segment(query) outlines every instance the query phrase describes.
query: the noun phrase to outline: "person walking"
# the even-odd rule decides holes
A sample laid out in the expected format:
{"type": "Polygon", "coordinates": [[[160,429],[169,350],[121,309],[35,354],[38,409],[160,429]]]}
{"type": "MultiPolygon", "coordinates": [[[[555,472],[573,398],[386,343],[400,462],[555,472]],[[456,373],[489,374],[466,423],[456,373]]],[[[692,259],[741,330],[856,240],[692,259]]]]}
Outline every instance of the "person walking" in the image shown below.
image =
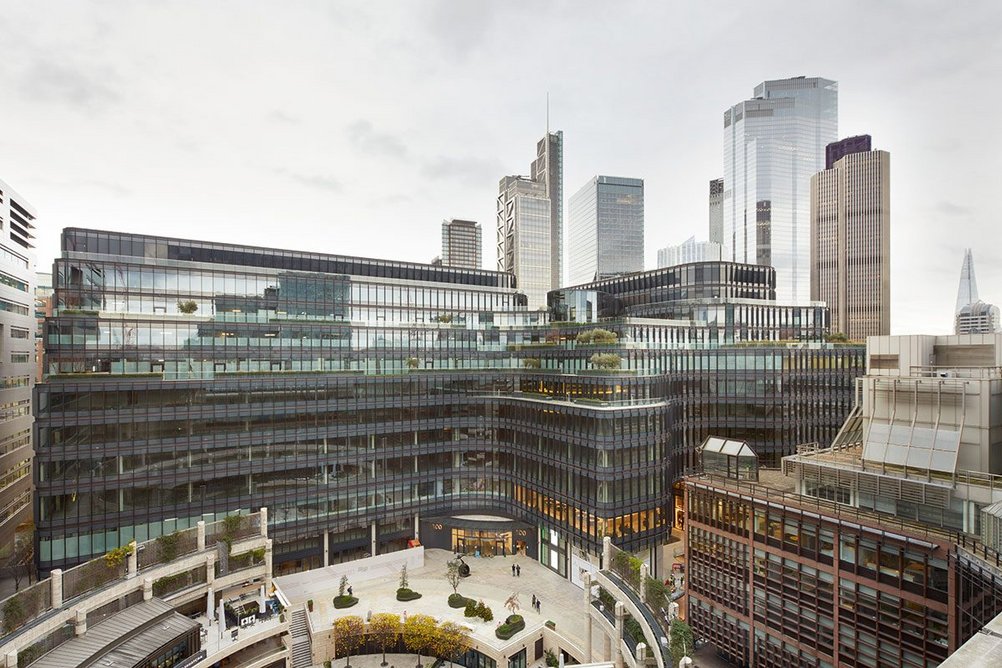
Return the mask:
{"type": "Polygon", "coordinates": [[[516,568],[516,572],[518,577],[520,577],[520,573],[521,571],[520,565],[517,565],[516,568]]]}
{"type": "Polygon", "coordinates": [[[513,563],[511,566],[512,576],[515,577],[516,575],[516,565],[513,563]]]}
{"type": "Polygon", "coordinates": [[[541,600],[537,599],[536,606],[537,613],[540,613],[541,615],[541,600]]]}
{"type": "Polygon", "coordinates": [[[535,595],[533,593],[532,598],[532,607],[535,608],[536,606],[537,599],[535,595]]]}

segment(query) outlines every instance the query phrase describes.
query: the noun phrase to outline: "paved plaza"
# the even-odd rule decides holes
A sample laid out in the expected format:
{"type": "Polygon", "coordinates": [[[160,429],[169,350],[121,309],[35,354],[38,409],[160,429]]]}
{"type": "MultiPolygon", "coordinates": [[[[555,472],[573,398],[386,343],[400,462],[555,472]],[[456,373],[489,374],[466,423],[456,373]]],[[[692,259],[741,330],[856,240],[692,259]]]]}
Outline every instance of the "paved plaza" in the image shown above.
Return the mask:
{"type": "Polygon", "coordinates": [[[460,583],[458,592],[465,597],[483,601],[493,610],[494,620],[489,622],[464,617],[463,610],[448,607],[447,600],[452,590],[445,577],[448,561],[454,557],[453,552],[437,549],[425,549],[425,567],[408,570],[409,588],[423,595],[421,599],[405,602],[395,600],[399,581],[399,571],[364,581],[351,583],[358,605],[347,609],[335,609],[331,600],[338,594],[338,578],[333,578],[323,569],[276,578],[276,582],[292,605],[299,606],[312,598],[314,602],[314,611],[311,616],[315,628],[331,628],[335,617],[355,615],[365,618],[368,613],[428,614],[441,621],[454,621],[470,629],[473,640],[499,648],[511,642],[497,639],[493,631],[510,614],[504,604],[508,597],[517,592],[521,607],[516,613],[523,615],[526,625],[525,633],[538,629],[548,620],[555,622],[557,632],[579,647],[585,646],[582,631],[584,624],[583,590],[528,557],[516,556],[481,558],[468,557],[464,559],[471,569],[471,575],[460,583]],[[533,594],[541,600],[541,612],[537,613],[530,608],[533,594]],[[521,567],[521,577],[512,577],[511,564],[521,567]]]}

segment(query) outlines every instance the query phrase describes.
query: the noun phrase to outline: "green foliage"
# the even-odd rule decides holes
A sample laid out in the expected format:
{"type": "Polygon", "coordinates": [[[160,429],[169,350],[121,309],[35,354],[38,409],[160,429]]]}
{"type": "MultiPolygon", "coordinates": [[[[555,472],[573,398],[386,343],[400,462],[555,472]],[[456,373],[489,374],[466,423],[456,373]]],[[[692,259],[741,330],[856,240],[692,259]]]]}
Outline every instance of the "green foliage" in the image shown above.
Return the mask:
{"type": "Polygon", "coordinates": [[[410,601],[420,599],[422,595],[421,594],[410,589],[402,587],[397,589],[396,598],[399,601],[410,601]]]}
{"type": "Polygon", "coordinates": [[[265,548],[259,548],[250,551],[249,554],[251,555],[252,561],[255,564],[263,561],[265,557],[266,552],[265,548]]]}
{"type": "Polygon", "coordinates": [[[307,605],[310,612],[312,612],[314,608],[314,602],[311,598],[307,601],[307,605]]]}
{"type": "MultiPolygon", "coordinates": [[[[475,601],[467,598],[457,593],[454,593],[448,597],[448,605],[452,608],[465,608],[472,604],[475,606],[475,601]]],[[[474,615],[466,615],[470,617],[474,615]]]]}
{"type": "Polygon", "coordinates": [[[343,609],[352,607],[358,603],[359,599],[355,597],[346,595],[339,595],[332,600],[333,604],[336,609],[343,609]]]}
{"type": "Polygon", "coordinates": [[[576,338],[576,343],[586,345],[610,345],[618,343],[618,335],[611,331],[601,328],[591,329],[579,333],[576,338]]]}
{"type": "Polygon", "coordinates": [[[405,361],[408,368],[412,369],[416,369],[419,365],[419,361],[417,357],[408,357],[405,361]]]}
{"type": "Polygon", "coordinates": [[[365,642],[365,624],[361,616],[349,615],[334,620],[333,627],[333,634],[335,642],[335,649],[338,654],[349,656],[365,642]]]}
{"type": "Polygon", "coordinates": [[[170,534],[160,536],[156,539],[163,562],[169,562],[174,560],[178,555],[180,533],[175,532],[170,534]]]}
{"type": "Polygon", "coordinates": [[[408,589],[409,587],[408,577],[407,570],[407,566],[405,562],[401,568],[399,582],[398,587],[401,589],[408,589]]]}
{"type": "Polygon", "coordinates": [[[467,601],[464,612],[464,616],[470,618],[477,617],[477,602],[471,599],[467,599],[467,601]]]}
{"type": "Polygon", "coordinates": [[[19,596],[12,596],[4,603],[2,611],[3,615],[3,626],[5,635],[11,633],[18,628],[24,623],[26,616],[26,612],[21,601],[19,596]]]}
{"type": "Polygon", "coordinates": [[[527,369],[537,369],[541,368],[541,360],[537,358],[523,358],[522,363],[523,367],[527,369]]]}
{"type": "Polygon", "coordinates": [[[590,361],[594,367],[606,370],[615,370],[621,368],[622,359],[618,354],[612,353],[596,353],[591,356],[590,361]]]}
{"type": "Polygon", "coordinates": [[[451,323],[453,320],[453,316],[450,314],[441,314],[435,318],[436,321],[442,323],[451,323]]]}
{"type": "Polygon", "coordinates": [[[692,631],[688,624],[678,619],[674,619],[671,623],[669,631],[669,648],[672,654],[674,665],[678,665],[678,662],[685,656],[689,656],[693,652],[694,640],[692,631]]]}
{"type": "Polygon", "coordinates": [[[186,580],[187,573],[180,573],[161,577],[154,581],[153,586],[153,592],[154,596],[163,596],[175,592],[182,588],[186,580]]]}
{"type": "Polygon", "coordinates": [[[477,615],[484,621],[488,622],[493,620],[494,616],[492,611],[490,607],[483,603],[482,599],[477,605],[477,615]]]}
{"type": "Polygon", "coordinates": [[[559,658],[556,654],[552,649],[548,649],[544,652],[545,664],[550,668],[554,668],[559,666],[559,658]]]}
{"type": "Polygon", "coordinates": [[[849,340],[847,336],[843,333],[839,332],[832,332],[824,336],[826,342],[833,343],[847,343],[849,340]]]}
{"type": "Polygon", "coordinates": [[[237,533],[240,529],[242,524],[242,517],[239,515],[228,515],[223,519],[224,527],[224,535],[230,538],[235,538],[237,533]]]}
{"type": "Polygon", "coordinates": [[[447,581],[454,590],[454,594],[449,597],[450,606],[455,608],[462,607],[462,605],[452,605],[453,596],[458,596],[458,586],[462,579],[460,568],[461,562],[457,559],[453,559],[448,562],[446,576],[447,581]]]}
{"type": "Polygon", "coordinates": [[[612,564],[613,570],[628,582],[634,589],[638,589],[640,585],[640,575],[641,567],[643,562],[636,557],[626,552],[620,550],[616,550],[613,555],[612,564]]]}
{"type": "Polygon", "coordinates": [[[324,668],[332,668],[332,664],[331,660],[325,660],[323,666],[324,664],[324,668]]]}
{"type": "Polygon", "coordinates": [[[634,641],[636,643],[646,642],[645,639],[642,627],[636,619],[632,617],[627,617],[624,621],[624,632],[628,634],[634,641]]]}
{"type": "Polygon", "coordinates": [[[104,557],[106,565],[110,568],[115,568],[121,565],[125,561],[127,557],[133,553],[134,547],[132,543],[113,549],[106,553],[104,557]]]}
{"type": "Polygon", "coordinates": [[[648,577],[644,584],[647,604],[654,609],[664,608],[669,602],[670,592],[667,586],[659,579],[648,577]]]}
{"type": "Polygon", "coordinates": [[[190,300],[184,300],[182,301],[178,301],[177,304],[178,311],[183,314],[192,314],[196,312],[198,308],[197,302],[190,300]]]}
{"type": "Polygon", "coordinates": [[[344,597],[346,594],[346,590],[348,586],[348,579],[346,574],[343,574],[340,580],[338,592],[338,597],[344,597]]]}
{"type": "Polygon", "coordinates": [[[525,628],[525,623],[523,618],[519,615],[510,615],[495,631],[496,637],[502,640],[508,640],[517,633],[525,628]]]}

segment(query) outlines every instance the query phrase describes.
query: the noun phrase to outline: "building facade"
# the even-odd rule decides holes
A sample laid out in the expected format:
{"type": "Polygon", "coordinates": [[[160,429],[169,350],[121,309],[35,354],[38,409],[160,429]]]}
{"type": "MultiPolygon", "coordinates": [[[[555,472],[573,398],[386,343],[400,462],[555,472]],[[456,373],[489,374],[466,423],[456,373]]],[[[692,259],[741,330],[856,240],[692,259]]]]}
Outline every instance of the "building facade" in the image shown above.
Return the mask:
{"type": "Polygon", "coordinates": [[[723,242],[725,259],[776,267],[777,272],[777,296],[781,302],[803,304],[810,300],[810,177],[825,166],[825,146],[837,139],[837,82],[828,79],[797,77],[789,79],[767,81],[755,87],[753,98],[736,104],[724,112],[723,242]]]}
{"type": "Polygon", "coordinates": [[[723,178],[710,180],[709,185],[708,207],[709,211],[709,241],[718,244],[723,245],[724,236],[723,231],[723,203],[724,183],[723,178]]]}
{"type": "Polygon", "coordinates": [[[955,334],[990,334],[1000,331],[1000,314],[998,306],[981,301],[978,297],[978,291],[971,249],[966,249],[959,283],[954,322],[955,334]]]}
{"type": "MultiPolygon", "coordinates": [[[[823,323],[758,304],[731,305],[731,325],[698,319],[620,316],[592,322],[566,318],[552,322],[548,313],[528,309],[510,274],[68,228],[63,234],[63,256],[54,264],[55,316],[46,322],[47,381],[37,387],[37,551],[41,571],[68,566],[128,542],[217,519],[236,510],[268,506],[277,573],[401,549],[411,540],[458,550],[522,549],[566,577],[575,554],[597,555],[606,535],[630,552],[650,551],[655,567],[674,504],[673,484],[708,430],[754,431],[761,451],[777,458],[805,440],[830,443],[851,402],[853,379],[862,372],[860,347],[822,344],[823,323]],[[471,525],[465,515],[495,516],[498,523],[471,525]],[[790,317],[784,326],[762,325],[763,336],[746,329],[790,317]],[[762,342],[766,335],[805,343],[762,342]]],[[[710,271],[660,270],[660,281],[735,283],[747,295],[772,293],[771,268],[725,264],[710,271]]],[[[644,285],[630,282],[625,290],[639,295],[644,285]]]]}
{"type": "Polygon", "coordinates": [[[571,284],[583,283],[607,276],[639,272],[643,270],[644,254],[644,183],[642,179],[602,176],[595,176],[570,198],[568,205],[568,248],[569,256],[568,279],[571,284]]]}
{"type": "Polygon", "coordinates": [[[829,146],[826,152],[829,160],[835,160],[830,167],[812,176],[810,183],[810,276],[811,300],[826,302],[831,310],[833,331],[842,333],[852,340],[864,340],[867,336],[890,335],[890,160],[888,152],[869,150],[870,138],[866,135],[843,140],[829,146]]]}
{"type": "Polygon", "coordinates": [[[453,219],[442,222],[442,253],[441,258],[443,266],[448,266],[472,269],[482,269],[482,237],[480,224],[474,221],[453,219]]]}
{"type": "Polygon", "coordinates": [[[0,408],[0,541],[0,560],[5,562],[14,555],[15,537],[18,527],[31,520],[32,416],[32,391],[35,375],[35,337],[36,325],[34,303],[35,271],[34,231],[37,214],[33,207],[7,184],[0,180],[0,408]]]}
{"type": "Polygon", "coordinates": [[[697,635],[704,635],[737,664],[752,666],[937,666],[1002,611],[1002,557],[997,530],[1002,494],[999,490],[999,398],[1002,394],[1002,335],[986,336],[904,336],[870,337],[867,349],[867,375],[859,380],[856,403],[831,446],[804,444],[782,460],[782,470],[760,471],[756,483],[708,472],[686,480],[689,571],[689,618],[697,635]]]}
{"type": "Polygon", "coordinates": [[[497,206],[497,246],[498,270],[514,274],[522,292],[528,296],[530,309],[545,308],[547,291],[559,287],[562,282],[563,260],[563,132],[548,132],[537,144],[537,155],[530,167],[530,176],[507,176],[500,179],[497,206]]]}
{"type": "Polygon", "coordinates": [[[722,260],[722,244],[712,241],[695,241],[695,237],[691,237],[681,244],[658,249],[657,256],[658,268],[662,268],[691,263],[717,261],[722,260]]]}

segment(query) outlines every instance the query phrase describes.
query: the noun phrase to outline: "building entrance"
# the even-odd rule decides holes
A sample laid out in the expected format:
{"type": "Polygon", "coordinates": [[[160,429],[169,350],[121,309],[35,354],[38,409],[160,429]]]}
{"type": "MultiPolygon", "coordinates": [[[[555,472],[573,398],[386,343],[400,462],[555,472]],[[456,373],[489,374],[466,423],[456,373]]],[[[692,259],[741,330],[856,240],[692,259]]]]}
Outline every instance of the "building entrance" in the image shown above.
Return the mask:
{"type": "Polygon", "coordinates": [[[452,549],[459,554],[486,557],[508,555],[512,554],[512,536],[511,531],[498,532],[494,531],[463,529],[452,529],[452,549]]]}

